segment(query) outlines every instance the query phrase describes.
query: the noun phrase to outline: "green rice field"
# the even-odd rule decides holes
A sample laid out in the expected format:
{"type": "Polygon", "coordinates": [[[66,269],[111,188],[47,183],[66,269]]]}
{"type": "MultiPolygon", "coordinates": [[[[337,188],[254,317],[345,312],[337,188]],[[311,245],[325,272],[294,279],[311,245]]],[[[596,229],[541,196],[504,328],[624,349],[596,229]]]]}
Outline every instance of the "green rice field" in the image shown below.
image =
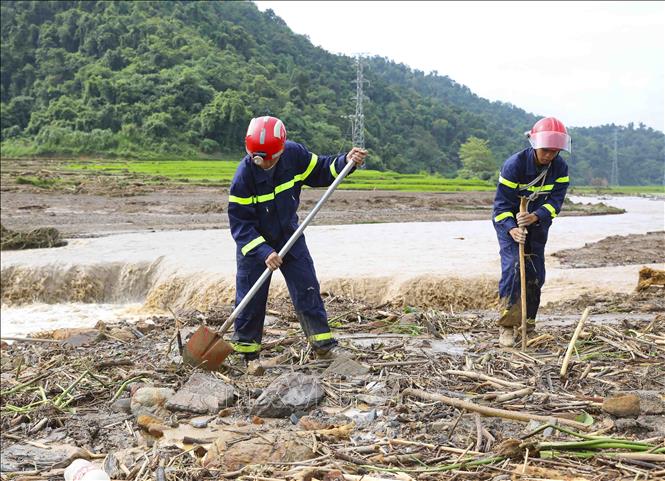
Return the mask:
{"type": "MultiPolygon", "coordinates": [[[[146,181],[158,181],[166,179],[175,182],[210,185],[229,186],[239,161],[221,160],[166,160],[138,161],[134,160],[129,162],[118,161],[66,163],[66,169],[83,173],[92,171],[113,174],[130,174],[146,176],[146,181]]],[[[390,171],[383,171],[360,169],[343,181],[339,188],[357,190],[390,190],[422,192],[473,191],[493,191],[496,187],[496,183],[475,179],[446,178],[425,173],[411,174],[403,174],[390,171]]],[[[576,186],[572,183],[571,192],[583,194],[665,194],[665,186],[626,186],[610,187],[576,186]]]]}

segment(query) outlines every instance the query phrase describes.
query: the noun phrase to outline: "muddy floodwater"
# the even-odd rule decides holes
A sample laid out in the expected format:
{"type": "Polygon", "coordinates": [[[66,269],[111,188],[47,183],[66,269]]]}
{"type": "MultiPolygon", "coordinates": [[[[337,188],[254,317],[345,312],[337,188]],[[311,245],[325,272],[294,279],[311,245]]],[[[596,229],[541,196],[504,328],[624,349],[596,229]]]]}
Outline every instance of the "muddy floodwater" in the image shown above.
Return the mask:
{"type": "MultiPolygon", "coordinates": [[[[48,328],[94,325],[98,320],[131,319],[182,306],[203,309],[232,302],[234,292],[235,246],[228,229],[129,233],[93,238],[72,238],[66,247],[3,252],[1,260],[3,283],[2,330],[4,336],[21,335],[48,328]]],[[[313,226],[305,232],[324,293],[350,295],[373,302],[397,302],[447,305],[442,293],[447,289],[457,289],[479,299],[478,305],[469,300],[468,307],[487,307],[499,276],[498,246],[491,221],[426,222],[313,226]]],[[[627,210],[625,214],[558,218],[554,220],[548,245],[548,277],[543,292],[543,302],[576,297],[583,293],[606,292],[629,292],[634,289],[641,264],[594,268],[571,269],[562,267],[551,254],[556,250],[579,248],[613,235],[641,234],[664,229],[665,203],[662,198],[617,197],[602,199],[604,203],[627,210]]],[[[272,297],[285,295],[283,280],[278,272],[273,279],[272,297]]],[[[573,197],[575,202],[597,202],[601,199],[573,197]]]]}

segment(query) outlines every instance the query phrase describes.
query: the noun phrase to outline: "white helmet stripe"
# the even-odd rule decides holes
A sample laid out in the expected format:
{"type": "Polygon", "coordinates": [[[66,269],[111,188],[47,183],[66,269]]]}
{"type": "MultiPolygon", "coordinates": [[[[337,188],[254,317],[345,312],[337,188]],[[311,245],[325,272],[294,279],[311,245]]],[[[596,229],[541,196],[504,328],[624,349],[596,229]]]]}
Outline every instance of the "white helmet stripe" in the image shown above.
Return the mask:
{"type": "Polygon", "coordinates": [[[265,127],[261,129],[261,131],[259,141],[259,142],[261,145],[265,144],[266,131],[265,127]]]}
{"type": "Polygon", "coordinates": [[[281,130],[281,129],[283,125],[280,119],[275,124],[273,134],[275,138],[280,138],[281,130]]]}

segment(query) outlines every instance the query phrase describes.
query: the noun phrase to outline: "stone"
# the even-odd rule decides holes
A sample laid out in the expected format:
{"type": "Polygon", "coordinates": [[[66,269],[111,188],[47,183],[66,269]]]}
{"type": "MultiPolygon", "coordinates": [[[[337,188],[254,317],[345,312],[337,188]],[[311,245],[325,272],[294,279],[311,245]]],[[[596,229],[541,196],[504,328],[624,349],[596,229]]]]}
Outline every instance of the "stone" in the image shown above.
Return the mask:
{"type": "Polygon", "coordinates": [[[168,412],[164,407],[168,401],[175,393],[172,388],[140,387],[133,394],[131,398],[130,405],[131,412],[136,416],[143,414],[149,414],[161,417],[168,417],[168,412]]]}
{"type": "Polygon", "coordinates": [[[288,417],[296,411],[305,411],[318,403],[324,397],[325,393],[318,380],[312,376],[301,373],[285,373],[274,380],[257,399],[250,413],[263,417],[288,417]]]}
{"type": "MultiPolygon", "coordinates": [[[[247,439],[247,434],[225,433],[213,442],[211,447],[206,454],[202,463],[205,468],[219,467],[231,471],[236,470],[251,464],[290,463],[299,462],[316,457],[316,453],[304,443],[300,435],[291,431],[275,430],[247,439]]],[[[239,428],[234,428],[235,432],[239,428]]]]}
{"type": "Polygon", "coordinates": [[[629,417],[637,417],[640,413],[640,398],[634,394],[626,394],[624,395],[619,395],[608,398],[604,400],[602,407],[604,411],[612,415],[620,418],[629,417]]]}
{"type": "Polygon", "coordinates": [[[248,363],[247,368],[247,375],[259,377],[264,375],[265,371],[265,367],[262,365],[261,361],[257,359],[258,360],[253,360],[248,363]]]}
{"type": "Polygon", "coordinates": [[[108,334],[112,340],[117,339],[127,342],[135,340],[136,338],[135,334],[129,329],[125,328],[114,328],[110,330],[109,329],[108,334]]]}
{"type": "Polygon", "coordinates": [[[86,459],[90,457],[86,450],[75,446],[66,444],[51,446],[44,448],[22,443],[17,443],[2,449],[0,456],[0,470],[4,472],[12,472],[37,469],[41,471],[46,471],[50,469],[61,468],[68,466],[74,460],[79,458],[86,459]]]}
{"type": "Polygon", "coordinates": [[[111,405],[111,409],[115,412],[120,412],[131,413],[131,398],[119,398],[111,405]]]}
{"type": "Polygon", "coordinates": [[[100,339],[101,335],[100,331],[94,330],[85,330],[87,331],[80,332],[69,337],[63,342],[63,346],[70,347],[79,347],[88,346],[96,342],[100,339]]]}
{"type": "Polygon", "coordinates": [[[347,377],[364,376],[369,373],[369,368],[352,359],[344,357],[341,357],[334,360],[323,373],[323,378],[334,377],[347,377]]]}
{"type": "Polygon", "coordinates": [[[190,412],[204,414],[208,413],[213,414],[218,413],[222,408],[233,405],[235,401],[234,388],[216,377],[212,373],[194,372],[189,379],[176,394],[167,401],[166,406],[169,410],[190,412]]]}
{"type": "Polygon", "coordinates": [[[127,473],[122,468],[123,465],[126,469],[134,466],[144,454],[146,452],[141,448],[134,447],[108,453],[103,462],[103,469],[108,474],[111,479],[122,479],[126,477],[127,473]]]}

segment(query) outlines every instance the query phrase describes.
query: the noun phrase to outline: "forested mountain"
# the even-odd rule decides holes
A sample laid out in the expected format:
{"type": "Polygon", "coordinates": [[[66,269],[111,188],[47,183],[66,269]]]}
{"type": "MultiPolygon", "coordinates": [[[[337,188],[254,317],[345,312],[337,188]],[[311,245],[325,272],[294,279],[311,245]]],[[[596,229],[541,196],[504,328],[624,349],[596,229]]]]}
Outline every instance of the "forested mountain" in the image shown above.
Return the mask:
{"type": "MultiPolygon", "coordinates": [[[[3,155],[30,154],[194,157],[199,155],[242,154],[243,136],[250,117],[269,113],[283,118],[290,137],[321,153],[337,152],[350,147],[350,123],[347,116],[354,112],[355,59],[333,54],[312,45],[306,37],[295,34],[271,11],[261,12],[251,2],[205,2],[3,1],[1,5],[2,49],[1,83],[3,155]]],[[[366,143],[371,153],[370,167],[408,172],[428,171],[454,176],[460,167],[459,149],[471,136],[487,140],[497,168],[505,157],[527,145],[523,135],[539,117],[510,104],[486,101],[446,76],[421,72],[379,57],[367,59],[366,143]]],[[[661,184],[664,177],[665,135],[646,126],[607,126],[570,129],[574,150],[571,173],[577,184],[601,183],[610,176],[616,131],[621,184],[661,184]]]]}

